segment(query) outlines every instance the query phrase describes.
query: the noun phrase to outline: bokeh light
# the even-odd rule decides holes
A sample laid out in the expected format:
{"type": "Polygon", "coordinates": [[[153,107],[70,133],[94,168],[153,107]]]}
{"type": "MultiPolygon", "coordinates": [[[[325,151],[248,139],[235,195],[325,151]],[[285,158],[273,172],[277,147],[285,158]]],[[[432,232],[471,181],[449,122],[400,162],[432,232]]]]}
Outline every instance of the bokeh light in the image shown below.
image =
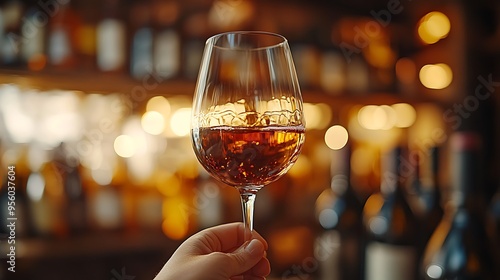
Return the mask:
{"type": "Polygon", "coordinates": [[[412,126],[416,119],[417,113],[416,115],[416,110],[410,104],[404,103],[397,103],[390,106],[392,107],[392,108],[396,114],[396,121],[395,126],[401,128],[406,128],[412,126]]]}
{"type": "Polygon", "coordinates": [[[160,113],[163,115],[167,115],[169,114],[171,110],[171,106],[169,100],[162,96],[155,96],[148,100],[148,101],[146,105],[146,111],[155,111],[160,113]]]}
{"type": "MultiPolygon", "coordinates": [[[[366,105],[361,108],[358,112],[357,116],[359,124],[364,128],[369,129],[378,129],[379,125],[376,123],[372,117],[375,115],[375,111],[379,107],[375,105],[366,105]]],[[[384,121],[386,120],[381,120],[384,121]]]]}
{"type": "Polygon", "coordinates": [[[287,174],[293,178],[298,178],[305,177],[309,176],[312,170],[311,169],[312,164],[308,157],[304,154],[301,154],[298,158],[297,160],[287,173],[287,174]]]}
{"type": "Polygon", "coordinates": [[[182,186],[182,182],[180,181],[178,177],[171,173],[167,172],[161,172],[157,177],[156,187],[160,192],[162,194],[167,197],[172,197],[176,195],[180,192],[182,186]]]}
{"type": "Polygon", "coordinates": [[[377,146],[378,148],[389,147],[399,141],[399,140],[402,135],[402,130],[395,127],[396,120],[397,116],[393,108],[389,109],[390,106],[386,105],[382,106],[374,105],[364,105],[366,106],[356,105],[350,109],[347,127],[349,133],[349,137],[356,141],[360,141],[366,143],[377,146]],[[393,128],[388,129],[391,125],[393,128]],[[369,119],[371,115],[373,119],[369,119]],[[362,112],[366,110],[368,112],[362,112]]]}
{"type": "Polygon", "coordinates": [[[446,125],[443,116],[442,109],[438,105],[431,103],[424,103],[414,106],[418,116],[413,125],[411,130],[408,130],[408,145],[411,147],[417,147],[422,150],[426,151],[426,148],[421,148],[424,146],[430,147],[434,145],[441,145],[447,140],[446,125]]]}
{"type": "Polygon", "coordinates": [[[170,238],[175,240],[179,240],[183,238],[187,235],[189,227],[189,222],[187,209],[189,209],[187,202],[181,197],[178,196],[170,198],[164,200],[162,210],[164,219],[162,225],[162,230],[165,235],[170,238]]]}
{"type": "Polygon", "coordinates": [[[331,207],[334,203],[336,198],[333,193],[332,189],[325,189],[318,197],[315,204],[316,208],[316,212],[317,218],[321,226],[326,229],[330,229],[335,228],[339,221],[339,218],[336,212],[331,207]]]}
{"type": "Polygon", "coordinates": [[[338,150],[344,147],[348,141],[348,133],[347,129],[340,125],[334,125],[327,130],[325,134],[325,142],[328,147],[333,150],[338,150]]]}
{"type": "Polygon", "coordinates": [[[419,74],[419,78],[421,82],[426,88],[433,89],[443,89],[449,86],[453,79],[453,74],[451,69],[448,65],[443,63],[437,64],[428,64],[423,66],[420,70],[419,74]]]}
{"type": "Polygon", "coordinates": [[[393,108],[389,106],[385,105],[380,106],[374,105],[366,105],[361,108],[358,113],[358,120],[360,125],[364,128],[371,130],[388,130],[394,127],[396,120],[396,114],[393,108]]]}
{"type": "Polygon", "coordinates": [[[384,41],[372,41],[366,49],[365,54],[367,61],[373,66],[379,68],[386,69],[391,67],[394,63],[396,58],[396,54],[394,52],[391,48],[389,43],[384,41]]]}
{"type": "Polygon", "coordinates": [[[352,150],[351,161],[351,169],[354,174],[361,176],[365,176],[369,174],[372,170],[372,164],[377,158],[374,150],[367,147],[359,147],[352,150]]]}
{"type": "Polygon", "coordinates": [[[449,18],[444,14],[440,12],[434,11],[425,15],[419,22],[417,31],[420,38],[424,43],[429,44],[433,44],[437,42],[442,39],[447,37],[449,33],[451,28],[451,24],[449,18]]]}
{"type": "Polygon", "coordinates": [[[27,195],[31,200],[35,201],[39,201],[42,197],[44,192],[45,186],[45,181],[43,177],[40,173],[32,173],[28,178],[26,189],[27,195]]]}
{"type": "Polygon", "coordinates": [[[137,146],[134,140],[131,136],[122,134],[117,137],[114,142],[114,149],[117,155],[121,157],[127,158],[131,157],[136,153],[137,147],[137,146]]]}
{"type": "Polygon", "coordinates": [[[162,114],[156,111],[148,111],[143,114],[143,115],[141,119],[141,124],[144,131],[150,134],[155,135],[163,134],[165,125],[165,120],[162,114]]]}
{"type": "Polygon", "coordinates": [[[102,186],[106,186],[110,184],[111,184],[113,177],[113,170],[110,168],[97,168],[99,169],[95,169],[91,170],[91,176],[94,181],[98,184],[102,186]]]}
{"type": "Polygon", "coordinates": [[[306,124],[308,129],[316,129],[320,130],[326,128],[329,124],[331,120],[332,116],[332,112],[330,106],[324,103],[313,104],[309,103],[304,103],[303,105],[306,124]]]}
{"type": "Polygon", "coordinates": [[[171,118],[170,123],[172,131],[176,136],[180,136],[180,137],[188,135],[190,132],[191,109],[192,108],[180,108],[174,112],[171,118]]]}
{"type": "Polygon", "coordinates": [[[209,11],[208,16],[208,23],[212,27],[218,30],[225,30],[236,29],[240,28],[253,17],[255,12],[255,8],[252,1],[240,1],[234,2],[234,0],[217,0],[213,2],[212,6],[209,11]]]}

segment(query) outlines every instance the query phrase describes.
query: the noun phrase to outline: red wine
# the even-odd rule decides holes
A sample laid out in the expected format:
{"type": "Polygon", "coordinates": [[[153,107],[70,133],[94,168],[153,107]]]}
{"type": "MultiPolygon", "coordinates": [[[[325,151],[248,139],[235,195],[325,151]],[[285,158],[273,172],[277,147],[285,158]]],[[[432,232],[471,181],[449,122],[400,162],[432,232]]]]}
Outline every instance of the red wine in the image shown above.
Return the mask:
{"type": "Polygon", "coordinates": [[[208,172],[221,181],[229,185],[237,187],[252,186],[263,186],[276,180],[286,172],[297,159],[305,138],[305,130],[303,126],[285,127],[281,126],[265,127],[237,127],[218,126],[193,129],[192,134],[194,149],[199,160],[208,172]]]}

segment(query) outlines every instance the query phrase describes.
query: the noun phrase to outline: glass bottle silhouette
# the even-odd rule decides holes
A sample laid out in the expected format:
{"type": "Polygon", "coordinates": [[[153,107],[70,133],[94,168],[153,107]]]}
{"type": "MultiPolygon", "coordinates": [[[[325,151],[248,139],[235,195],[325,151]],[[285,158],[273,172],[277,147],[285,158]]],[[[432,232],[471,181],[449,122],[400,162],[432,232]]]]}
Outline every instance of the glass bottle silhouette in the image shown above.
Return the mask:
{"type": "Polygon", "coordinates": [[[382,161],[381,186],[381,193],[372,195],[367,201],[364,210],[364,221],[367,232],[365,275],[367,280],[403,280],[416,279],[418,258],[418,221],[409,205],[403,184],[404,179],[401,175],[401,163],[404,157],[402,148],[396,147],[384,156],[382,161]]]}
{"type": "Polygon", "coordinates": [[[426,247],[422,264],[422,273],[425,279],[450,279],[463,280],[480,279],[485,280],[494,279],[493,266],[493,258],[490,250],[490,246],[484,223],[485,213],[483,208],[484,204],[481,195],[480,163],[479,158],[480,138],[476,134],[468,132],[454,133],[450,140],[451,148],[451,180],[450,199],[445,208],[445,216],[435,231],[426,247]]]}
{"type": "Polygon", "coordinates": [[[315,249],[320,265],[320,279],[327,279],[331,280],[338,279],[362,279],[363,255],[364,244],[362,219],[363,209],[363,205],[358,196],[355,192],[350,182],[350,148],[347,146],[342,149],[337,151],[332,151],[332,161],[337,161],[338,164],[332,164],[331,169],[331,186],[323,191],[318,198],[316,202],[316,213],[320,224],[323,229],[320,234],[315,243],[315,249]]]}

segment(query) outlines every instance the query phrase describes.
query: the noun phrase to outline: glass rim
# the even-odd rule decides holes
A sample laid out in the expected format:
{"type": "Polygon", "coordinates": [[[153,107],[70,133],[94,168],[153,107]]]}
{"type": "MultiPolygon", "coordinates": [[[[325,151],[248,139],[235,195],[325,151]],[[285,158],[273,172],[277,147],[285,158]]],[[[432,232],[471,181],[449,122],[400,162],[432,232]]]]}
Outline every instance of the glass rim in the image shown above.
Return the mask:
{"type": "Polygon", "coordinates": [[[289,41],[283,35],[276,33],[265,31],[230,31],[226,32],[220,33],[214,35],[210,37],[206,40],[206,44],[211,44],[212,47],[224,50],[256,51],[270,49],[287,45],[289,41]],[[280,39],[281,41],[277,43],[253,48],[235,48],[219,46],[214,43],[220,38],[231,34],[236,35],[263,35],[280,39]]]}

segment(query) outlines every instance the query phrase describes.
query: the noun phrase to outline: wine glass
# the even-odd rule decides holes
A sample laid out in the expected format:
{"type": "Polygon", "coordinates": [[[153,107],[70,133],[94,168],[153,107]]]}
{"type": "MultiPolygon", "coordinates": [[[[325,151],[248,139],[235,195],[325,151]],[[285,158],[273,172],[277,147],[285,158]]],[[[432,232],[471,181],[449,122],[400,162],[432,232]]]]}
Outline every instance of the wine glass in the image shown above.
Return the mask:
{"type": "Polygon", "coordinates": [[[220,181],[237,189],[241,198],[245,229],[244,237],[247,242],[250,238],[253,227],[253,211],[256,194],[261,188],[278,179],[289,170],[298,157],[305,139],[305,126],[301,93],[287,39],[280,35],[266,32],[239,31],[219,34],[209,38],[206,42],[194,95],[191,128],[192,144],[198,160],[211,175],[220,181]]]}

